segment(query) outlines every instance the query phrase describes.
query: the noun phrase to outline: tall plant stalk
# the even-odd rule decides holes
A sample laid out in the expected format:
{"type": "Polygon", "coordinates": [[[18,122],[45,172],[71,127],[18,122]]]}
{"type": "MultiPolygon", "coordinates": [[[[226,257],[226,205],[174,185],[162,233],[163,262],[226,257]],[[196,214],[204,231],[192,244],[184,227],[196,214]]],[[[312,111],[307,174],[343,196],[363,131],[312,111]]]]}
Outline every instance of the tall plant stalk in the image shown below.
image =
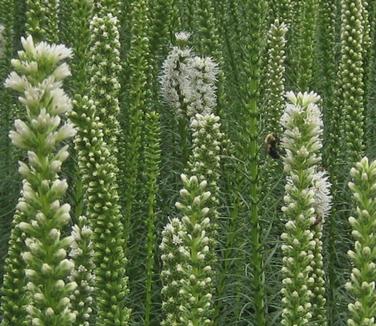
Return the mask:
{"type": "MultiPolygon", "coordinates": [[[[15,130],[9,134],[14,145],[27,151],[28,159],[27,164],[20,162],[19,171],[23,178],[23,195],[17,207],[24,220],[14,227],[26,233],[25,248],[21,255],[26,263],[25,275],[27,280],[27,291],[28,301],[26,307],[27,316],[25,320],[36,325],[72,325],[76,317],[71,309],[69,296],[78,284],[74,282],[66,283],[66,278],[74,266],[67,258],[66,248],[73,242],[69,236],[64,238],[60,235],[70,220],[70,205],[60,203],[68,186],[66,181],[59,178],[62,163],[68,156],[67,146],[62,146],[62,142],[76,134],[71,124],[61,124],[61,117],[72,108],[70,100],[61,88],[61,81],[71,74],[66,63],[60,62],[72,55],[71,51],[61,45],[49,45],[43,42],[34,45],[31,35],[27,39],[22,39],[23,51],[18,51],[19,59],[11,61],[16,71],[11,73],[6,82],[6,86],[21,93],[20,101],[25,107],[27,112],[25,121],[17,119],[15,123],[15,130]]],[[[19,317],[6,314],[10,318],[3,323],[10,323],[19,317]]],[[[6,277],[5,286],[12,286],[9,273],[6,277]]],[[[23,244],[18,242],[18,246],[23,244]]]]}
{"type": "Polygon", "coordinates": [[[90,27],[91,33],[90,81],[91,85],[90,97],[86,96],[76,99],[75,111],[71,114],[70,118],[77,127],[77,136],[74,141],[77,154],[79,172],[86,201],[86,214],[93,231],[95,275],[96,280],[94,294],[96,305],[96,324],[104,326],[111,325],[123,326],[128,325],[130,314],[125,302],[128,292],[127,279],[125,271],[126,260],[124,251],[125,245],[124,232],[119,202],[118,187],[117,137],[119,133],[117,117],[119,110],[118,102],[119,86],[118,77],[121,67],[119,63],[119,53],[120,49],[118,27],[118,19],[111,14],[101,17],[96,16],[92,19],[90,27]],[[109,39],[103,39],[102,34],[108,35],[109,39]]]}
{"type": "Polygon", "coordinates": [[[282,270],[283,276],[282,301],[283,307],[281,324],[286,326],[295,325],[306,325],[313,319],[312,302],[313,295],[312,288],[315,281],[311,262],[315,257],[314,253],[316,244],[314,232],[315,217],[315,193],[312,188],[320,157],[322,126],[321,113],[319,108],[316,104],[320,99],[315,93],[288,93],[288,103],[280,122],[285,129],[282,141],[286,153],[284,159],[284,167],[287,177],[284,200],[285,205],[282,209],[286,218],[285,231],[281,237],[283,241],[282,249],[284,257],[282,270]]]}
{"type": "Polygon", "coordinates": [[[352,191],[356,209],[356,217],[350,217],[349,221],[352,228],[352,235],[355,241],[354,248],[348,252],[350,258],[352,263],[352,270],[350,280],[346,285],[347,289],[352,296],[352,301],[348,306],[349,314],[349,318],[347,322],[348,326],[374,325],[376,317],[376,292],[375,288],[376,272],[376,225],[375,221],[376,207],[375,202],[376,166],[376,162],[371,162],[365,157],[351,169],[351,175],[353,180],[349,183],[349,187],[352,191]]]}
{"type": "Polygon", "coordinates": [[[160,162],[161,158],[160,141],[160,125],[159,114],[155,112],[151,112],[146,115],[147,127],[145,140],[145,166],[146,186],[147,192],[146,197],[147,219],[146,225],[147,227],[146,252],[147,250],[146,263],[145,308],[145,318],[144,325],[151,325],[152,313],[152,298],[154,281],[155,265],[156,237],[156,222],[157,213],[156,208],[156,203],[158,188],[158,180],[160,173],[160,162]]]}
{"type": "Polygon", "coordinates": [[[259,105],[261,62],[261,58],[264,42],[265,19],[264,15],[266,8],[266,1],[245,1],[243,6],[246,14],[243,30],[242,41],[245,42],[245,54],[243,63],[245,72],[244,81],[246,86],[243,90],[243,108],[245,123],[243,133],[245,141],[242,150],[248,155],[244,158],[245,166],[249,181],[247,198],[249,199],[249,216],[250,236],[249,243],[251,252],[250,257],[250,264],[252,267],[252,277],[250,281],[254,297],[254,301],[253,305],[255,314],[255,323],[261,326],[265,325],[265,292],[263,260],[263,248],[261,234],[259,210],[260,196],[259,171],[259,146],[258,142],[259,130],[259,105]]]}

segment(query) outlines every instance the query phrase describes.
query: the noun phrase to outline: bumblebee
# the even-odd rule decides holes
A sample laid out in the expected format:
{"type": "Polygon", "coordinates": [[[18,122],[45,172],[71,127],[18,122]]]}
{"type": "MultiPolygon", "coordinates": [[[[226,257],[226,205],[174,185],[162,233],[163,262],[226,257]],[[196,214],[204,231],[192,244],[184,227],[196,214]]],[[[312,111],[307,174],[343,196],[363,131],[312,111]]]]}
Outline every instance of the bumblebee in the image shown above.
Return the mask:
{"type": "Polygon", "coordinates": [[[313,222],[313,226],[317,226],[322,223],[323,220],[321,216],[317,216],[314,223],[313,222]]]}
{"type": "Polygon", "coordinates": [[[280,145],[280,140],[278,136],[274,133],[269,133],[265,138],[265,145],[266,151],[269,156],[274,159],[278,159],[281,157],[279,145],[280,145]]]}

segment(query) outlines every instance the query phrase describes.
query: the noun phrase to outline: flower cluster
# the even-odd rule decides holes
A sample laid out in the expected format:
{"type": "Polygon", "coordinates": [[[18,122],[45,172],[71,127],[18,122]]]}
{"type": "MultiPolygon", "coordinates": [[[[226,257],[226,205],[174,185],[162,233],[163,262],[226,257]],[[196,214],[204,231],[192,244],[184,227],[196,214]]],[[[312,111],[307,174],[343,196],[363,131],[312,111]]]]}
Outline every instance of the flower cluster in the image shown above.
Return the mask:
{"type": "Polygon", "coordinates": [[[120,127],[118,119],[119,113],[119,93],[120,89],[119,76],[121,71],[120,56],[120,46],[118,26],[118,19],[110,13],[103,17],[94,16],[90,23],[91,41],[91,45],[90,66],[89,70],[91,90],[90,96],[95,103],[98,117],[102,123],[106,126],[103,130],[104,136],[104,140],[108,146],[111,146],[113,151],[117,151],[116,145],[118,140],[120,127]],[[104,37],[106,41],[101,41],[104,37]]]}
{"type": "Polygon", "coordinates": [[[351,175],[353,180],[349,183],[356,205],[356,211],[357,217],[350,217],[349,221],[352,228],[352,235],[355,240],[355,245],[353,250],[349,250],[348,254],[352,262],[352,271],[350,280],[346,285],[346,287],[353,297],[353,302],[348,305],[348,309],[350,314],[348,321],[348,326],[374,325],[376,321],[376,292],[375,288],[376,278],[376,188],[376,161],[369,163],[368,159],[365,157],[351,169],[351,175]]]}
{"type": "Polygon", "coordinates": [[[180,318],[179,307],[181,303],[180,290],[180,285],[181,281],[184,277],[182,266],[184,259],[189,257],[189,254],[183,246],[183,239],[188,237],[187,233],[184,229],[181,220],[178,218],[173,218],[164,228],[162,232],[162,242],[160,246],[163,268],[161,272],[161,277],[163,285],[161,292],[163,300],[162,307],[165,317],[161,324],[165,326],[170,325],[180,325],[180,318]]]}
{"type": "Polygon", "coordinates": [[[224,136],[221,130],[220,118],[213,113],[205,115],[197,113],[191,121],[190,126],[192,133],[192,140],[193,146],[191,158],[188,165],[190,172],[198,177],[200,181],[207,180],[209,189],[212,193],[212,197],[211,201],[218,205],[218,199],[213,197],[218,195],[218,187],[217,183],[219,178],[220,156],[221,142],[224,136]]]}
{"type": "Polygon", "coordinates": [[[104,17],[94,17],[91,23],[92,39],[91,38],[90,74],[92,86],[90,94],[92,98],[85,96],[78,98],[75,105],[76,110],[69,116],[77,127],[77,135],[74,140],[78,163],[79,173],[82,183],[86,207],[85,215],[88,219],[93,232],[95,275],[96,322],[102,325],[123,325],[128,322],[130,313],[126,306],[125,299],[128,293],[127,277],[125,271],[126,260],[124,251],[125,245],[124,229],[120,209],[118,190],[118,169],[116,145],[118,133],[118,124],[117,115],[119,110],[117,97],[119,89],[118,75],[119,67],[119,44],[116,18],[109,14],[104,17]],[[113,37],[110,41],[103,39],[103,35],[113,37]]]}
{"type": "Polygon", "coordinates": [[[315,194],[315,201],[314,205],[317,216],[321,218],[323,223],[328,215],[329,215],[332,204],[332,197],[330,193],[330,188],[331,186],[327,172],[322,170],[317,172],[313,175],[313,187],[315,194]]]}
{"type": "Polygon", "coordinates": [[[161,92],[165,100],[172,108],[176,110],[178,115],[182,115],[184,116],[187,110],[187,101],[185,98],[184,88],[186,84],[186,78],[185,74],[187,65],[189,60],[193,55],[191,49],[187,46],[190,34],[185,32],[175,33],[177,45],[172,48],[162,66],[162,74],[160,78],[161,92]]]}
{"type": "MultiPolygon", "coordinates": [[[[280,120],[285,104],[285,70],[286,48],[286,39],[287,27],[284,23],[280,23],[277,18],[268,31],[267,48],[267,64],[265,70],[265,75],[263,101],[263,108],[261,113],[262,119],[262,131],[264,135],[271,134],[273,137],[282,133],[283,129],[280,124],[280,120]]],[[[281,161],[268,157],[263,160],[261,169],[260,170],[261,188],[263,196],[268,196],[272,200],[276,200],[273,198],[276,180],[275,176],[280,174],[281,168],[281,161]]]]}
{"type": "Polygon", "coordinates": [[[358,0],[343,0],[341,4],[341,49],[337,80],[337,86],[336,101],[331,123],[334,127],[331,136],[333,139],[332,144],[337,150],[337,154],[343,154],[343,158],[350,159],[349,162],[354,163],[360,159],[363,154],[364,144],[364,59],[363,39],[365,23],[363,14],[365,10],[364,5],[364,1],[358,0]],[[341,143],[342,144],[338,145],[338,134],[341,143]],[[341,148],[340,152],[337,148],[341,148]]]}
{"type": "Polygon", "coordinates": [[[314,259],[311,262],[313,283],[311,288],[313,296],[312,301],[313,320],[320,325],[326,325],[327,321],[326,310],[325,276],[324,270],[323,251],[323,244],[322,240],[323,232],[323,227],[326,218],[330,213],[332,198],[330,191],[331,185],[326,171],[318,171],[313,175],[312,188],[314,192],[314,196],[315,222],[312,228],[313,228],[315,246],[313,252],[314,259]]]}
{"type": "Polygon", "coordinates": [[[189,34],[182,32],[176,34],[178,46],[173,47],[163,65],[162,71],[161,84],[162,93],[165,99],[177,112],[180,115],[191,117],[198,113],[205,114],[211,113],[217,104],[216,87],[217,76],[219,72],[218,65],[209,57],[204,57],[194,56],[191,50],[187,46],[187,42],[189,38],[189,34]]]}
{"type": "Polygon", "coordinates": [[[120,0],[105,0],[103,1],[94,1],[94,14],[99,16],[102,17],[107,16],[105,15],[110,14],[120,19],[122,4],[120,0]]]}
{"type": "MultiPolygon", "coordinates": [[[[215,230],[218,217],[218,213],[217,209],[219,205],[219,197],[220,159],[220,154],[222,142],[224,138],[224,135],[221,130],[220,118],[213,113],[205,115],[197,113],[191,120],[190,126],[192,133],[192,143],[193,147],[188,166],[189,173],[195,175],[202,181],[206,180],[208,184],[208,189],[211,193],[209,204],[211,211],[210,217],[211,227],[213,231],[215,230]]],[[[214,240],[216,238],[214,233],[210,233],[210,237],[214,240]]]]}
{"type": "Polygon", "coordinates": [[[129,317],[129,311],[125,306],[124,300],[128,292],[125,271],[126,260],[124,250],[124,230],[122,225],[116,179],[116,158],[112,153],[109,147],[104,141],[103,129],[105,126],[96,115],[95,105],[88,97],[84,97],[75,106],[80,109],[72,116],[72,120],[78,127],[78,133],[74,141],[78,159],[79,173],[81,177],[86,203],[86,215],[91,224],[93,232],[95,275],[96,279],[95,286],[95,294],[97,306],[97,322],[119,325],[126,323],[129,317]],[[117,305],[112,304],[114,298],[118,301],[117,305]]]}
{"type": "Polygon", "coordinates": [[[284,169],[287,175],[287,183],[285,187],[285,192],[283,212],[288,221],[285,226],[285,231],[282,235],[283,244],[282,249],[284,255],[282,271],[284,276],[282,293],[283,299],[282,325],[307,324],[313,317],[312,301],[313,293],[312,289],[315,281],[315,270],[311,263],[315,258],[315,251],[317,244],[313,227],[316,221],[318,212],[326,212],[327,196],[326,186],[322,186],[326,179],[320,174],[315,175],[320,158],[322,127],[321,112],[316,103],[321,99],[315,93],[288,93],[287,97],[289,102],[281,119],[281,123],[285,130],[282,141],[286,153],[284,159],[284,169]],[[321,190],[315,198],[315,190],[319,186],[321,190]]]}
{"type": "Polygon", "coordinates": [[[50,45],[44,42],[35,45],[31,36],[26,39],[22,38],[23,50],[18,52],[19,59],[12,59],[14,70],[6,80],[4,85],[21,93],[19,100],[25,107],[27,112],[25,120],[15,120],[15,130],[10,131],[10,137],[14,145],[27,151],[28,163],[20,162],[19,171],[23,178],[22,196],[16,208],[26,218],[16,226],[26,234],[26,251],[21,254],[26,263],[25,275],[28,281],[27,290],[30,294],[30,301],[26,308],[28,319],[34,325],[71,325],[76,315],[71,311],[70,296],[77,285],[75,282],[67,282],[67,277],[75,266],[67,257],[66,250],[72,242],[72,237],[63,237],[62,230],[70,221],[70,206],[61,202],[68,186],[66,181],[59,178],[62,164],[68,157],[68,146],[62,146],[63,142],[76,134],[71,124],[63,124],[61,117],[72,109],[71,101],[62,89],[62,80],[70,75],[69,66],[61,61],[71,57],[71,50],[62,45],[50,45]]]}
{"type": "Polygon", "coordinates": [[[90,326],[90,319],[93,309],[94,273],[94,265],[93,260],[94,254],[92,237],[93,233],[86,217],[80,215],[78,225],[73,225],[72,236],[73,241],[71,245],[70,256],[76,265],[69,278],[71,282],[75,282],[77,287],[71,296],[72,307],[76,310],[76,318],[75,325],[80,326],[90,326]]]}
{"type": "Polygon", "coordinates": [[[217,64],[209,57],[202,57],[195,56],[190,59],[186,67],[187,71],[185,72],[186,82],[183,89],[187,102],[187,115],[192,118],[196,113],[204,114],[208,114],[212,112],[216,105],[217,101],[216,90],[216,86],[215,84],[217,80],[218,68],[217,64]]]}
{"type": "Polygon", "coordinates": [[[165,228],[163,232],[163,239],[161,244],[163,267],[162,275],[163,285],[162,294],[164,298],[163,307],[165,314],[165,318],[161,325],[212,325],[213,269],[207,261],[211,254],[209,234],[210,224],[209,214],[210,210],[207,205],[211,195],[206,189],[208,183],[204,180],[200,182],[196,176],[189,177],[181,175],[184,187],[180,192],[181,200],[175,204],[182,215],[181,219],[174,218],[165,228]]]}
{"type": "Polygon", "coordinates": [[[278,134],[283,131],[280,124],[279,125],[280,118],[283,112],[285,102],[284,98],[285,92],[285,77],[286,41],[287,26],[277,20],[271,25],[268,35],[268,54],[265,81],[264,108],[263,113],[264,129],[266,133],[274,132],[278,134]]]}

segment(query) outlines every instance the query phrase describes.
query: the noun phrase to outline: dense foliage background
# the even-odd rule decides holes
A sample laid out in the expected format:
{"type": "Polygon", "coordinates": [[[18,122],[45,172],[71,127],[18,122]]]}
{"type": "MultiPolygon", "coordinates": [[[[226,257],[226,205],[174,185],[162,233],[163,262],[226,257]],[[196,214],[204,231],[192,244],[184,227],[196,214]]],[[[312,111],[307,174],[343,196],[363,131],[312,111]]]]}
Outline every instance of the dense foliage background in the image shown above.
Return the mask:
{"type": "Polygon", "coordinates": [[[2,325],[267,325],[376,325],[376,165],[370,161],[375,157],[376,81],[376,2],[372,0],[65,0],[0,0],[0,253],[2,325]]]}

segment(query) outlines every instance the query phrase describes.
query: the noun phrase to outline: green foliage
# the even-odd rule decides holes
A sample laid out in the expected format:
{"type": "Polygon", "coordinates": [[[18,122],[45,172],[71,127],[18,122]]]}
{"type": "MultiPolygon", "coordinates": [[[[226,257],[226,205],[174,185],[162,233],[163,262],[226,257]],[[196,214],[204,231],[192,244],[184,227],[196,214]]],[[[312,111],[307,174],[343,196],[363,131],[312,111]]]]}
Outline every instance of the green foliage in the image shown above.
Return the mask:
{"type": "Polygon", "coordinates": [[[301,90],[307,90],[312,87],[313,75],[313,58],[314,60],[313,52],[315,48],[315,42],[314,34],[316,26],[317,0],[303,0],[297,14],[300,15],[294,28],[294,44],[292,56],[292,67],[291,71],[296,75],[293,84],[294,88],[301,90]]]}
{"type": "Polygon", "coordinates": [[[57,42],[59,38],[58,29],[58,23],[59,1],[57,0],[46,1],[42,0],[26,0],[26,30],[27,34],[32,35],[36,41],[42,41],[57,42]]]}
{"type": "MultiPolygon", "coordinates": [[[[331,130],[331,122],[335,123],[331,115],[334,109],[333,105],[335,89],[336,71],[337,73],[336,62],[337,47],[336,40],[336,19],[337,1],[335,0],[330,1],[324,0],[320,0],[318,4],[318,18],[317,26],[319,31],[318,38],[318,57],[316,63],[320,66],[317,70],[317,76],[315,77],[318,81],[316,83],[318,88],[323,99],[323,107],[327,108],[323,112],[325,122],[324,129],[324,162],[329,168],[331,156],[327,152],[327,147],[330,147],[329,141],[334,140],[334,137],[329,139],[329,133],[331,130]]],[[[332,149],[335,145],[333,142],[332,149]]]]}
{"type": "Polygon", "coordinates": [[[123,136],[123,147],[121,150],[121,170],[124,176],[121,179],[121,189],[124,194],[122,204],[124,211],[125,226],[131,230],[133,224],[132,217],[136,204],[137,183],[139,175],[139,167],[142,144],[142,131],[144,115],[148,110],[150,92],[148,90],[148,78],[151,67],[148,60],[149,48],[149,0],[134,1],[130,9],[132,17],[130,50],[127,55],[126,69],[129,76],[126,85],[125,97],[122,103],[122,126],[125,133],[123,136]]]}
{"type": "MultiPolygon", "coordinates": [[[[14,120],[31,121],[16,97],[2,86],[10,71],[11,60],[20,48],[20,35],[31,35],[36,41],[61,42],[72,48],[71,77],[63,87],[73,99],[73,109],[66,116],[75,126],[74,150],[60,174],[70,187],[59,194],[59,201],[72,204],[70,230],[61,224],[61,238],[70,234],[74,241],[65,247],[76,266],[62,276],[64,283],[77,282],[77,288],[64,295],[68,298],[66,315],[76,314],[76,322],[58,321],[59,325],[188,325],[214,324],[219,325],[342,325],[354,315],[372,311],[372,303],[356,297],[364,290],[349,274],[359,261],[346,254],[353,245],[351,225],[345,221],[350,209],[351,193],[347,186],[349,168],[366,153],[371,158],[375,156],[376,2],[366,0],[125,0],[62,0],[56,1],[0,0],[0,260],[0,268],[5,270],[0,318],[4,325],[32,325],[29,315],[39,313],[33,307],[41,303],[38,290],[27,283],[44,281],[42,270],[36,277],[31,270],[32,237],[43,237],[45,247],[49,237],[42,232],[31,234],[26,225],[34,223],[21,209],[30,198],[30,185],[25,181],[21,193],[16,161],[29,162],[27,152],[11,145],[8,135],[14,120]],[[284,131],[279,122],[284,108],[291,113],[297,107],[305,111],[284,131]],[[285,89],[304,92],[314,88],[322,100],[316,104],[316,96],[300,93],[285,103],[285,89]],[[283,161],[289,167],[286,193],[283,197],[283,161]],[[282,132],[291,143],[288,149],[278,146],[282,132]],[[317,115],[316,105],[322,107],[323,127],[317,115]],[[185,178],[179,200],[182,172],[195,177],[185,178]],[[361,291],[345,291],[345,283],[350,278],[350,287],[361,291]],[[176,200],[182,203],[178,215],[173,207],[176,200]],[[276,154],[274,159],[266,151],[272,146],[276,154]],[[319,140],[311,141],[314,132],[320,133],[319,140]],[[286,217],[288,226],[281,240],[286,217]],[[206,261],[198,259],[200,249],[206,261]],[[280,210],[285,200],[285,214],[280,210]]],[[[45,70],[30,63],[22,73],[45,70]]],[[[55,72],[55,77],[69,74],[64,66],[55,72]]],[[[49,160],[50,152],[42,150],[38,159],[49,160]]],[[[46,101],[41,104],[48,110],[55,104],[46,101]]]]}
{"type": "MultiPolygon", "coordinates": [[[[67,91],[78,99],[86,94],[90,80],[89,67],[90,63],[88,59],[90,55],[90,41],[91,37],[90,26],[90,19],[92,16],[92,10],[93,4],[91,0],[72,0],[64,1],[60,1],[60,29],[62,36],[66,43],[72,48],[73,54],[73,58],[71,62],[72,77],[67,85],[67,91]]],[[[84,198],[83,189],[76,157],[76,153],[72,150],[72,157],[66,170],[70,178],[68,183],[72,184],[72,188],[69,194],[69,198],[72,205],[72,216],[75,223],[77,223],[79,218],[84,212],[84,198]]],[[[80,101],[74,101],[73,111],[79,110],[75,105],[80,101]]]]}
{"type": "MultiPolygon", "coordinates": [[[[7,251],[7,247],[11,225],[11,220],[14,213],[14,207],[18,201],[15,198],[19,195],[18,190],[19,186],[14,182],[16,173],[15,161],[12,160],[12,150],[9,139],[7,136],[11,126],[13,117],[12,114],[13,99],[8,90],[4,88],[3,83],[0,83],[0,95],[1,99],[0,104],[0,151],[2,158],[0,161],[0,177],[2,181],[0,184],[0,193],[4,203],[0,207],[0,214],[1,218],[0,223],[0,276],[2,274],[4,259],[7,251]],[[8,190],[16,187],[16,191],[10,191],[8,190]],[[9,205],[4,204],[8,201],[9,205]]],[[[10,61],[13,56],[15,35],[14,37],[15,13],[14,1],[2,0],[0,4],[0,80],[4,80],[10,71],[10,61]]]]}
{"type": "Polygon", "coordinates": [[[351,169],[352,182],[349,183],[349,187],[352,191],[355,204],[356,217],[350,217],[349,222],[352,228],[352,235],[355,241],[355,245],[353,250],[349,250],[348,254],[352,263],[352,268],[351,279],[346,285],[347,290],[351,293],[353,301],[348,306],[349,314],[349,318],[347,322],[348,326],[369,325],[374,325],[376,316],[376,293],[375,289],[376,271],[376,240],[375,233],[376,225],[375,220],[376,209],[375,202],[376,162],[369,163],[366,156],[351,169]]]}
{"type": "Polygon", "coordinates": [[[155,268],[154,263],[155,259],[156,239],[156,219],[157,215],[156,208],[156,198],[158,191],[158,183],[157,183],[160,172],[160,157],[161,153],[160,146],[160,125],[159,114],[155,112],[146,114],[147,127],[145,139],[145,174],[146,182],[145,186],[147,194],[146,204],[147,206],[147,234],[146,249],[147,253],[146,264],[146,284],[145,313],[145,325],[150,325],[152,309],[152,295],[154,274],[155,268]]]}
{"type": "Polygon", "coordinates": [[[245,1],[243,8],[245,13],[244,22],[243,33],[241,41],[245,43],[245,54],[243,63],[245,76],[244,83],[245,87],[242,91],[243,101],[242,101],[244,116],[246,116],[244,128],[242,131],[244,139],[241,149],[243,153],[247,153],[247,157],[241,157],[245,161],[245,166],[250,182],[246,190],[246,197],[249,201],[250,208],[249,211],[250,239],[249,240],[251,253],[250,257],[253,269],[250,284],[253,290],[254,296],[254,305],[256,324],[261,326],[265,325],[265,290],[263,264],[263,252],[261,236],[259,209],[260,198],[259,193],[260,186],[259,181],[259,146],[258,142],[259,128],[259,118],[261,67],[261,57],[265,41],[264,29],[265,21],[266,1],[245,1]]]}
{"type": "Polygon", "coordinates": [[[61,19],[64,19],[61,30],[64,34],[64,39],[67,45],[71,47],[73,52],[73,58],[71,63],[72,77],[69,85],[69,89],[72,94],[78,94],[82,95],[86,90],[88,79],[88,63],[90,36],[90,19],[92,15],[92,0],[75,0],[73,1],[60,1],[60,4],[66,3],[66,11],[61,19]]]}

